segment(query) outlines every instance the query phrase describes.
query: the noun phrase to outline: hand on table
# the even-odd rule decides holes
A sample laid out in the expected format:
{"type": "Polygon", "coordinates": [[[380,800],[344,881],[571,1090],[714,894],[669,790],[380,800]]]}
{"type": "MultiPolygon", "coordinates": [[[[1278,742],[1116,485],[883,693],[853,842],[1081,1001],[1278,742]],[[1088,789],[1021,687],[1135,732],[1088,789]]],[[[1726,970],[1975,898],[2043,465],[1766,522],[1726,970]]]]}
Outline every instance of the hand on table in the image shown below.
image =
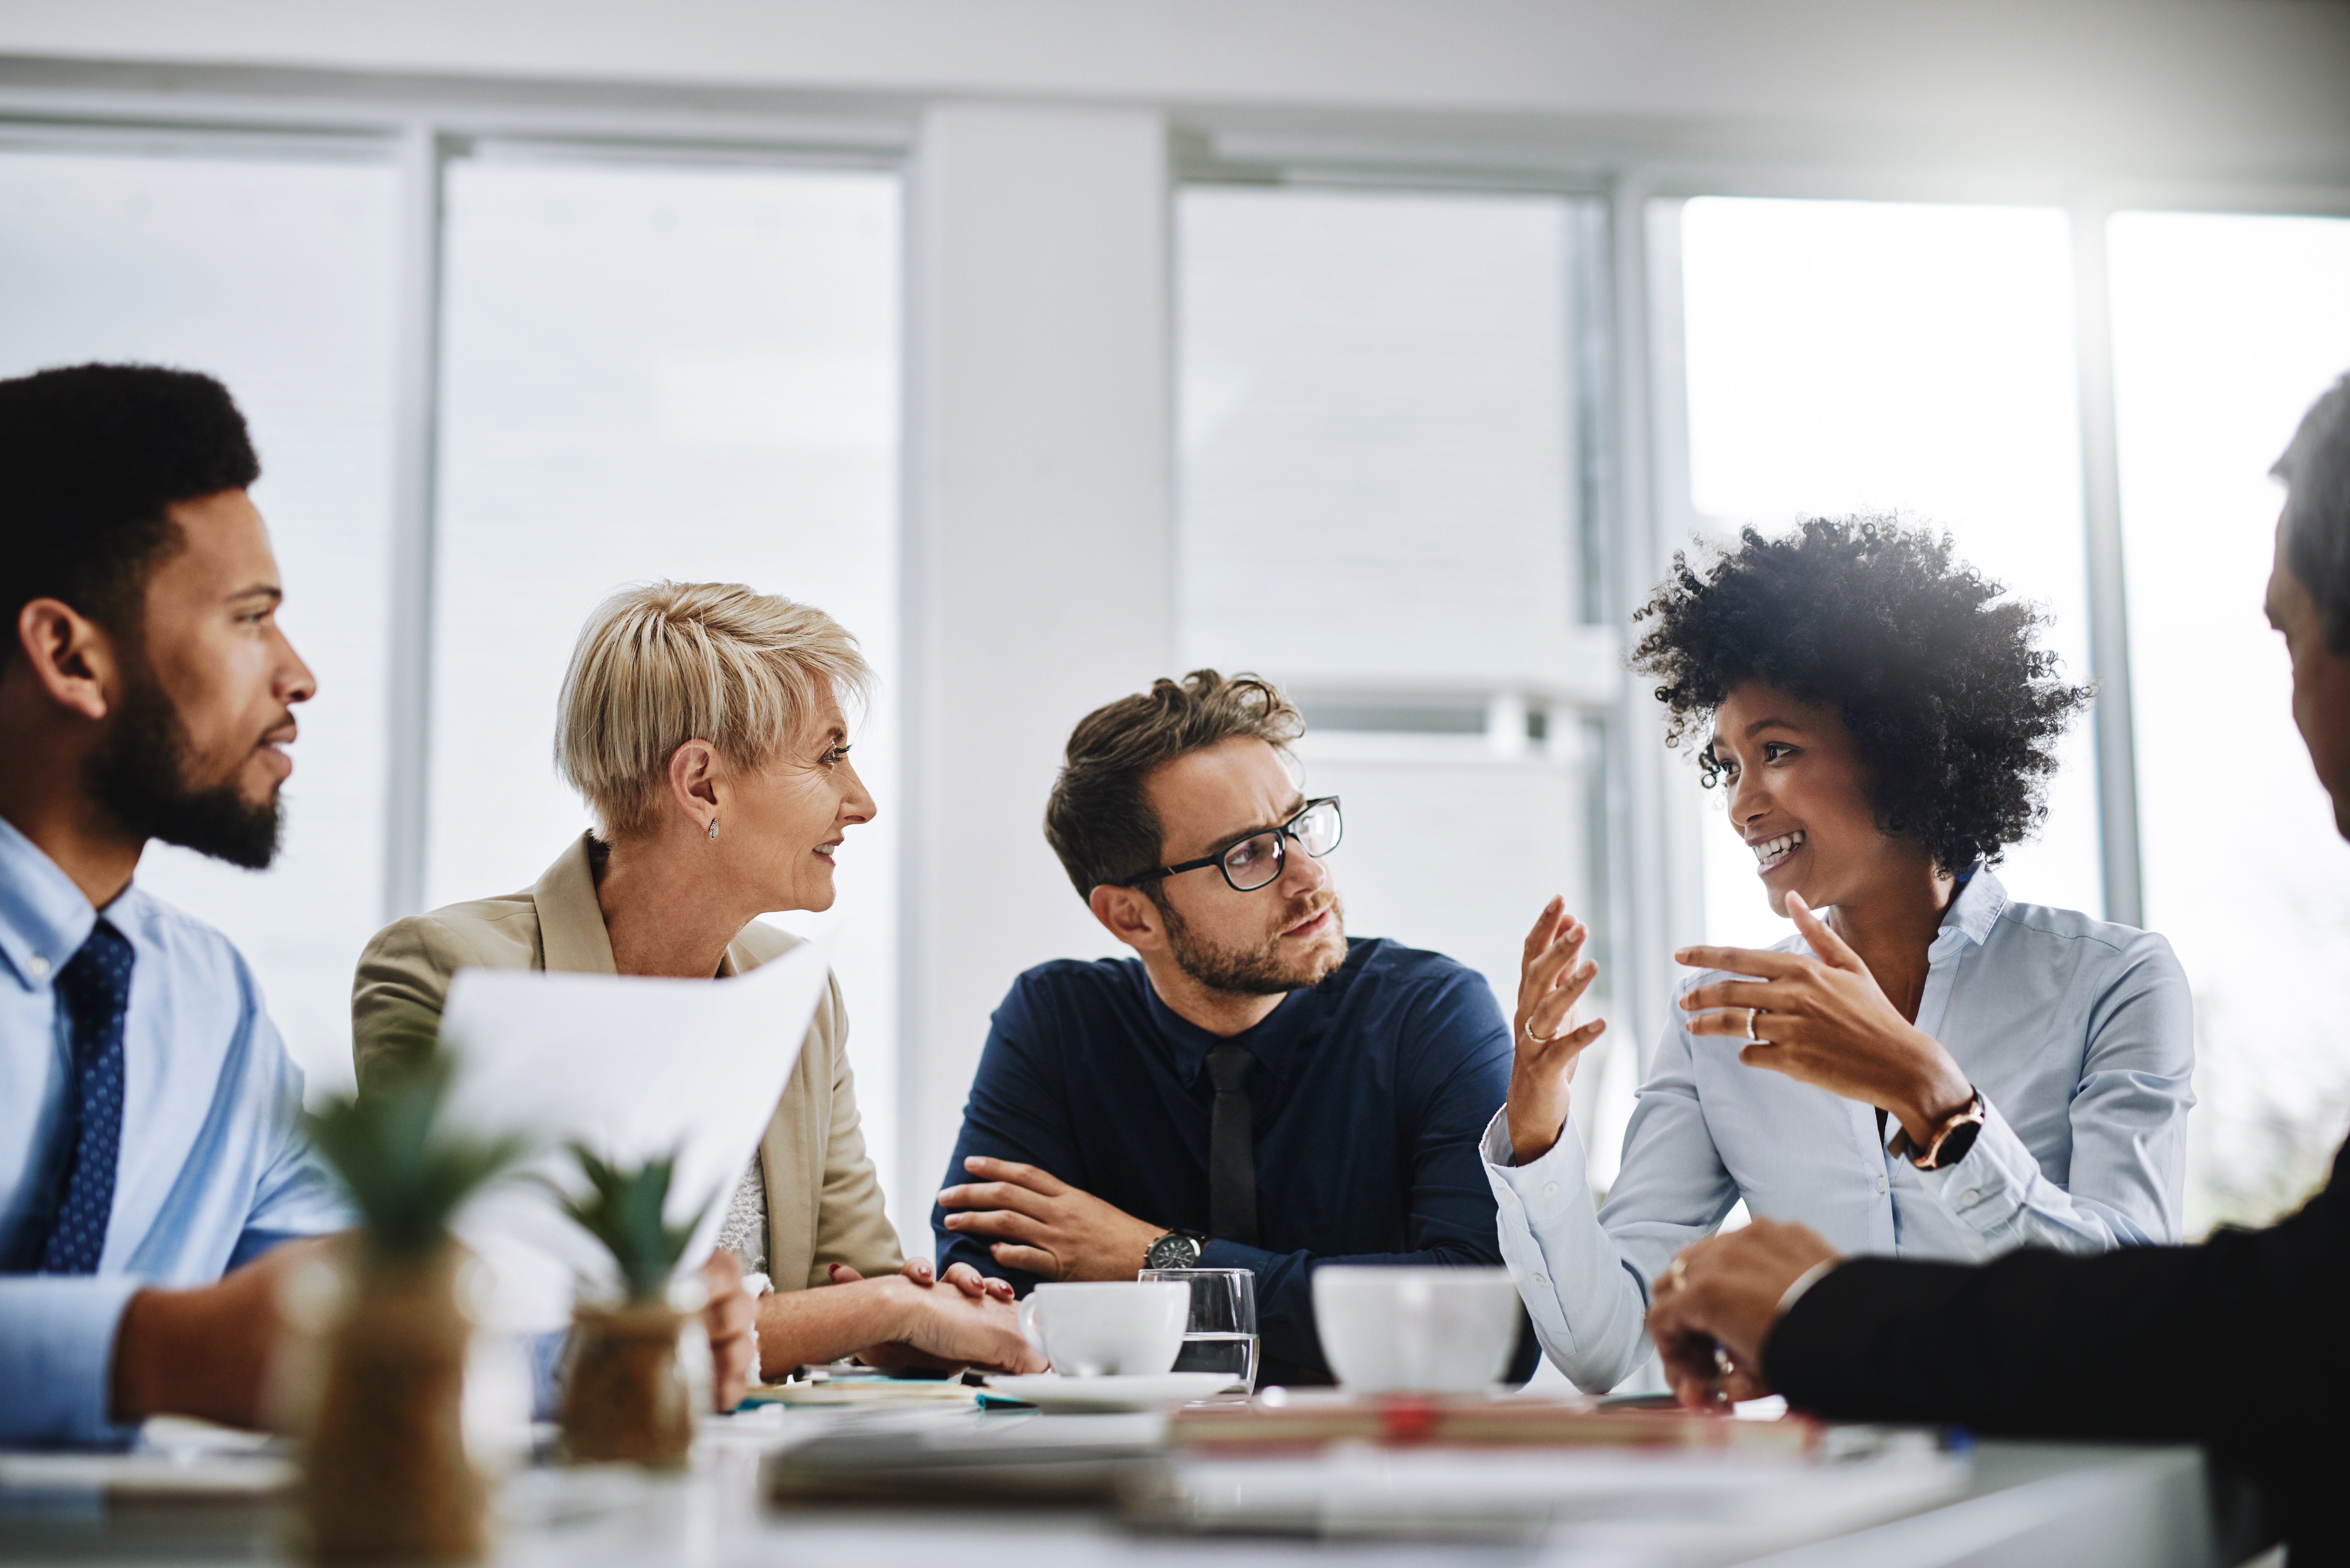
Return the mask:
{"type": "Polygon", "coordinates": [[[1816,1265],[1842,1261],[1835,1250],[1806,1226],[1759,1219],[1739,1231],[1699,1241],[1679,1252],[1669,1268],[1654,1282],[1647,1325],[1673,1393],[1682,1405],[1693,1410],[1720,1409],[1734,1402],[1762,1397],[1772,1392],[1762,1374],[1762,1352],[1787,1290],[1816,1265]]]}
{"type": "MultiPolygon", "coordinates": [[[[940,1279],[928,1259],[907,1259],[898,1275],[920,1288],[927,1288],[938,1283],[950,1285],[972,1301],[995,1300],[1009,1304],[1014,1301],[1014,1288],[1005,1280],[982,1275],[967,1262],[952,1262],[940,1279]]],[[[966,1361],[943,1359],[902,1343],[868,1345],[856,1354],[867,1365],[888,1370],[922,1369],[951,1373],[961,1371],[966,1361]]],[[[864,1276],[851,1265],[838,1263],[828,1265],[829,1284],[845,1285],[861,1282],[864,1276]]]]}
{"type": "Polygon", "coordinates": [[[287,1329],[280,1303],[291,1275],[320,1260],[337,1239],[322,1237],[280,1244],[211,1285],[187,1289],[145,1288],[130,1298],[116,1330],[110,1375],[111,1418],[126,1426],[160,1414],[186,1416],[255,1429],[272,1423],[266,1402],[269,1366],[287,1329]]]}
{"type": "Polygon", "coordinates": [[[953,1265],[945,1282],[916,1281],[910,1268],[880,1282],[887,1337],[855,1353],[865,1364],[885,1369],[922,1368],[953,1373],[968,1366],[984,1370],[1024,1373],[1045,1371],[1046,1362],[1019,1332],[1017,1308],[1006,1282],[983,1279],[965,1265],[953,1265]]]}
{"type": "Polygon", "coordinates": [[[1513,1058],[1505,1107],[1506,1125],[1515,1164],[1523,1165],[1543,1157],[1555,1145],[1568,1115],[1570,1085],[1580,1055],[1607,1028],[1604,1019],[1576,1024],[1575,1005],[1596,978],[1596,963],[1579,960],[1589,929],[1565,910],[1563,898],[1552,898],[1524,940],[1517,1008],[1513,1022],[1513,1058]]]}
{"type": "Polygon", "coordinates": [[[1742,1064],[1781,1072],[1841,1096],[1882,1107],[1898,1118],[1914,1144],[1924,1145],[1948,1116],[1968,1105],[1974,1092],[1964,1074],[1939,1043],[1904,1018],[1850,947],[1791,892],[1783,906],[1812,949],[1812,954],[1698,946],[1677,950],[1676,961],[1688,967],[1762,977],[1756,980],[1721,980],[1693,988],[1681,1000],[1691,1033],[1743,1040],[1757,1037],[1739,1053],[1742,1064]]]}
{"type": "Polygon", "coordinates": [[[702,1313],[712,1356],[713,1405],[717,1412],[725,1413],[739,1404],[758,1370],[755,1302],[744,1288],[743,1272],[734,1255],[721,1249],[702,1266],[701,1276],[709,1294],[702,1313]]]}
{"type": "Polygon", "coordinates": [[[950,1211],[943,1223],[950,1231],[993,1239],[989,1251],[998,1263],[1051,1281],[1130,1280],[1144,1267],[1149,1246],[1165,1231],[1031,1166],[974,1155],[964,1161],[965,1169],[981,1180],[944,1189],[938,1199],[950,1211]]]}

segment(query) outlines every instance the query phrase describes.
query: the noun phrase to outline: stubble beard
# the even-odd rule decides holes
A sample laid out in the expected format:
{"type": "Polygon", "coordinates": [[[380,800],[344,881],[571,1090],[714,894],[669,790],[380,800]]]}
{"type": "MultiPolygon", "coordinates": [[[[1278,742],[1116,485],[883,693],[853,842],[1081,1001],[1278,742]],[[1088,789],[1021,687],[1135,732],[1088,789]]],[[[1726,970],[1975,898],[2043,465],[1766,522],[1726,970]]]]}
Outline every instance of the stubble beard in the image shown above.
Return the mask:
{"type": "Polygon", "coordinates": [[[84,782],[93,797],[131,834],[176,845],[246,869],[264,870],[273,862],[281,838],[282,808],[276,788],[261,805],[244,799],[233,778],[218,784],[196,787],[187,781],[193,748],[178,711],[141,659],[130,671],[110,727],[84,762],[84,782]]]}
{"type": "Polygon", "coordinates": [[[1315,896],[1297,907],[1265,942],[1249,950],[1223,948],[1198,937],[1172,905],[1160,904],[1172,952],[1180,969],[1191,980],[1211,990],[1237,995],[1275,995],[1315,986],[1343,964],[1345,952],[1343,905],[1335,892],[1315,896]],[[1317,941],[1304,967],[1282,955],[1280,931],[1290,929],[1326,909],[1332,913],[1332,934],[1339,938],[1335,955],[1317,941]]]}

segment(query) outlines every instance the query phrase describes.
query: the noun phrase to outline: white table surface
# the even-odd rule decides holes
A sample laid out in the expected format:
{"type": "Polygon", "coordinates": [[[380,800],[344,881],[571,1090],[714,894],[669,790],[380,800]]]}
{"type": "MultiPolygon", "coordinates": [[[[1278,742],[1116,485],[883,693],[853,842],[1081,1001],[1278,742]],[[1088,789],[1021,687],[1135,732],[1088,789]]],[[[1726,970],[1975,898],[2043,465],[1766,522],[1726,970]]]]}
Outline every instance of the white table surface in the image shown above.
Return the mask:
{"type": "MultiPolygon", "coordinates": [[[[625,1469],[525,1469],[501,1485],[496,1563],[508,1568],[806,1563],[834,1568],[1073,1568],[1076,1564],[1365,1564],[1702,1568],[1753,1562],[1786,1568],[1922,1568],[1955,1564],[2232,1568],[2201,1457],[2195,1448],[1988,1442],[1956,1459],[1915,1438],[1869,1457],[1825,1462],[1730,1454],[1353,1449],[1314,1460],[1184,1460],[1177,1473],[1210,1512],[1238,1496],[1323,1505],[1318,1532],[1194,1534],[1139,1532],[1107,1511],[768,1506],[759,1471],[767,1456],[871,1417],[781,1410],[709,1422],[689,1474],[658,1479],[625,1469]]],[[[222,1496],[109,1501],[100,1489],[109,1469],[140,1460],[0,1459],[0,1561],[96,1563],[282,1563],[293,1561],[279,1509],[234,1496],[237,1468],[273,1461],[235,1454],[188,1460],[192,1480],[220,1472],[222,1496]]],[[[919,1417],[1009,1444],[1132,1438],[1144,1417],[919,1417]]]]}

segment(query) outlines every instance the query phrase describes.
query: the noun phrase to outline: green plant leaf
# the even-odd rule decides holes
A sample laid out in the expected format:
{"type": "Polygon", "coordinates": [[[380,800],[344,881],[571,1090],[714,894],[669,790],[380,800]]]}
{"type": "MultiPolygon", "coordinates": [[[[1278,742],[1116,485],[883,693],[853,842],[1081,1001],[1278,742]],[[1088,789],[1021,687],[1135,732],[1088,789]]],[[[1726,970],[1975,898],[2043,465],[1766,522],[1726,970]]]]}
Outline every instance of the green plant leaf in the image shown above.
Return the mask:
{"type": "Polygon", "coordinates": [[[419,1039],[392,1054],[409,1064],[383,1075],[363,1096],[336,1098],[304,1118],[312,1143],[340,1179],[360,1213],[372,1246],[388,1257],[411,1257],[430,1251],[447,1236],[452,1218],[469,1199],[501,1175],[528,1150],[528,1141],[517,1136],[484,1140],[448,1134],[439,1125],[441,1111],[454,1074],[454,1061],[435,1040],[419,1039]]]}
{"type": "Polygon", "coordinates": [[[676,1152],[628,1171],[612,1167],[586,1146],[575,1141],[567,1146],[589,1187],[585,1197],[559,1194],[558,1202],[566,1215],[602,1243],[618,1262],[629,1298],[635,1302],[660,1301],[695,1229],[717,1199],[715,1194],[683,1226],[666,1225],[663,1216],[677,1158],[676,1152]]]}

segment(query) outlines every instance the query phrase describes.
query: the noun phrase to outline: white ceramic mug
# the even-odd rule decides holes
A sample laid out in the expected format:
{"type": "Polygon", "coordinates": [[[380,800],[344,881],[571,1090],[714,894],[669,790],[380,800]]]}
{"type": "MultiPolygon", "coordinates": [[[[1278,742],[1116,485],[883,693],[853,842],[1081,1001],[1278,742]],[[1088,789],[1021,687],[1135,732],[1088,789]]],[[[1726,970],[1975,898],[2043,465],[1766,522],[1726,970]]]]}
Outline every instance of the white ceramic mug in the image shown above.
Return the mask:
{"type": "Polygon", "coordinates": [[[1160,1375],[1171,1369],[1180,1351],[1190,1312],[1191,1288],[1183,1283],[1104,1282],[1041,1283],[1021,1303],[1018,1317],[1021,1333],[1063,1376],[1160,1375]]]}
{"type": "Polygon", "coordinates": [[[1316,1269],[1311,1281],[1320,1343],[1328,1364],[1343,1387],[1360,1392],[1475,1392],[1503,1377],[1515,1345],[1519,1317],[1518,1295],[1506,1268],[1368,1267],[1332,1265],[1316,1269]]]}

